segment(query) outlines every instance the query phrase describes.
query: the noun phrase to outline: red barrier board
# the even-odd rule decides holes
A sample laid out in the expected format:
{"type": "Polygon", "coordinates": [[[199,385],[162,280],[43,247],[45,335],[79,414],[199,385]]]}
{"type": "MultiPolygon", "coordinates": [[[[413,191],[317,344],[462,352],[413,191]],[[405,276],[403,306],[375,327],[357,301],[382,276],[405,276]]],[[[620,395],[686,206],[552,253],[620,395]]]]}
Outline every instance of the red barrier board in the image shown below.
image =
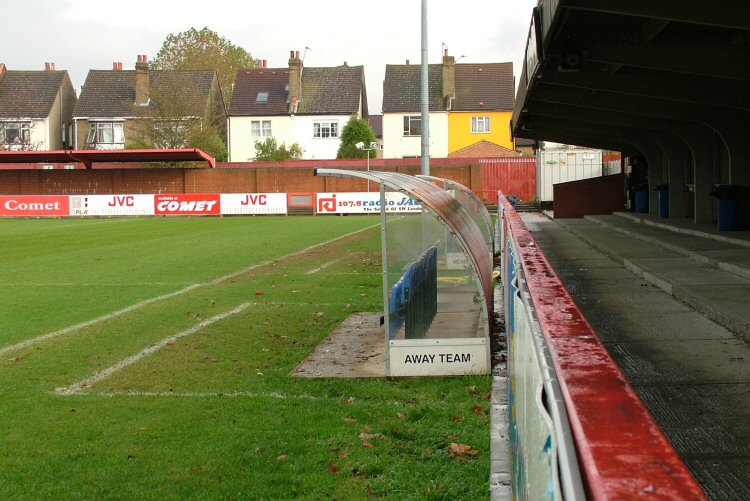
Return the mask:
{"type": "Polygon", "coordinates": [[[220,194],[158,194],[154,196],[154,202],[155,214],[160,215],[217,215],[221,214],[220,205],[220,194]]]}
{"type": "Polygon", "coordinates": [[[0,216],[8,216],[12,217],[23,216],[66,216],[70,214],[69,205],[69,197],[56,195],[52,196],[48,195],[17,195],[15,196],[0,196],[0,216]]]}

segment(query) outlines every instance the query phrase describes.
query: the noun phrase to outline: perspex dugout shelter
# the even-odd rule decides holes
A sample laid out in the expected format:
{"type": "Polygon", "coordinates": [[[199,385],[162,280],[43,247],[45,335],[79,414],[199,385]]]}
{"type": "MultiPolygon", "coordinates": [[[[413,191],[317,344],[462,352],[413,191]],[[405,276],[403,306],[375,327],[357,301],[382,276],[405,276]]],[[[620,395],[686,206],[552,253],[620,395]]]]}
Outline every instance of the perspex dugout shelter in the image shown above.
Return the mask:
{"type": "Polygon", "coordinates": [[[380,184],[380,201],[383,295],[383,324],[386,349],[386,376],[412,376],[485,374],[490,372],[489,320],[492,309],[493,287],[492,265],[493,261],[492,241],[486,235],[492,231],[491,224],[474,204],[462,204],[454,194],[455,186],[437,186],[426,179],[399,173],[373,171],[365,172],[334,169],[316,169],[316,175],[323,176],[366,179],[380,184]],[[420,210],[401,212],[388,193],[399,192],[419,202],[420,210]],[[490,228],[479,228],[488,223],[490,228]]]}

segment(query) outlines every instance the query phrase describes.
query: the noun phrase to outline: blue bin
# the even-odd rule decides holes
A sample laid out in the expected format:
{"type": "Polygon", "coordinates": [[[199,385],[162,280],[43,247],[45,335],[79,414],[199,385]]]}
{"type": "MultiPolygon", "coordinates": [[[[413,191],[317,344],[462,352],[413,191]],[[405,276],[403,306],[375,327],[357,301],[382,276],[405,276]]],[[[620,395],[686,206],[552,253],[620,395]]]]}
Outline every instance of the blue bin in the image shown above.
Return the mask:
{"type": "Polygon", "coordinates": [[[737,217],[737,198],[717,198],[717,215],[718,231],[730,231],[734,229],[737,217]]]}
{"type": "Polygon", "coordinates": [[[648,191],[644,189],[639,190],[635,191],[635,213],[648,213],[648,191]]]}
{"type": "Polygon", "coordinates": [[[669,218],[669,185],[661,185],[657,187],[658,193],[658,209],[659,207],[658,216],[661,218],[669,218]]]}

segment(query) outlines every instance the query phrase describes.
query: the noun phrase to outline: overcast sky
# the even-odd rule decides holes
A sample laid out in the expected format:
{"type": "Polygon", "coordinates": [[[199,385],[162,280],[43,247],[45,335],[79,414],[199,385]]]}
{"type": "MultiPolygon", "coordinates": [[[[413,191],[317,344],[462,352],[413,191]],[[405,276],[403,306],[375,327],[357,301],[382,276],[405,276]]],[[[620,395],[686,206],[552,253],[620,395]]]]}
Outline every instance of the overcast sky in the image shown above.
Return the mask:
{"type": "MultiPolygon", "coordinates": [[[[42,70],[45,62],[55,62],[57,70],[67,70],[79,94],[89,69],[111,69],[114,61],[123,62],[123,69],[133,69],[138,53],[155,57],[168,34],[207,27],[249,52],[255,58],[268,60],[269,67],[286,67],[291,49],[306,53],[305,66],[364,65],[370,113],[379,113],[382,105],[382,83],[386,64],[420,63],[421,57],[421,0],[383,0],[372,2],[333,0],[241,1],[225,0],[128,0],[121,2],[103,2],[92,0],[25,0],[3,3],[3,27],[0,31],[0,60],[10,70],[42,70]]],[[[519,74],[532,10],[538,0],[429,0],[428,13],[429,63],[440,63],[443,42],[454,57],[466,56],[457,63],[514,62],[514,75],[519,74]]]]}

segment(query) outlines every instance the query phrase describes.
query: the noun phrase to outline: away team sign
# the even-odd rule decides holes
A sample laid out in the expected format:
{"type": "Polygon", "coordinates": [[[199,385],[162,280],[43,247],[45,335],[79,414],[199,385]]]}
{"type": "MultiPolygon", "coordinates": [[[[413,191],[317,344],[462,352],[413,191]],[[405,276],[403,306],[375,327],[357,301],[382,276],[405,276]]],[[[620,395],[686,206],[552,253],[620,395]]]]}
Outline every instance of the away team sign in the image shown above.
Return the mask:
{"type": "MultiPolygon", "coordinates": [[[[375,214],[380,213],[380,192],[339,192],[337,193],[317,193],[316,214],[375,214]]],[[[399,192],[386,192],[387,212],[421,212],[421,204],[416,200],[399,192]]]]}

